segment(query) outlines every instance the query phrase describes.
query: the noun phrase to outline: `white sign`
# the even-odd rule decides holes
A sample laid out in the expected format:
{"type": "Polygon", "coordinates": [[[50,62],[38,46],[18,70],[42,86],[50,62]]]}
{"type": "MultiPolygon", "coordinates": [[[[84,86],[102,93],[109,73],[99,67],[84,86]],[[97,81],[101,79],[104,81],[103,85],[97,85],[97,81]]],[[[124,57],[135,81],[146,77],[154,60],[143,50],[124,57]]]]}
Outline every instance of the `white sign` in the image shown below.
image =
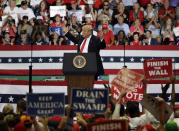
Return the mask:
{"type": "Polygon", "coordinates": [[[1,28],[3,24],[2,25],[2,21],[0,21],[0,28],[1,28]]]}
{"type": "Polygon", "coordinates": [[[173,29],[175,36],[179,36],[179,27],[177,27],[173,29]]]}
{"type": "Polygon", "coordinates": [[[63,17],[66,16],[66,6],[50,6],[50,17],[54,17],[57,13],[58,14],[63,17]]]}
{"type": "Polygon", "coordinates": [[[83,10],[78,10],[72,11],[74,10],[69,10],[68,12],[68,16],[70,16],[74,13],[75,13],[77,17],[77,21],[82,21],[82,16],[83,18],[84,14],[83,10]]]}
{"type": "Polygon", "coordinates": [[[93,4],[95,2],[92,0],[88,0],[88,4],[93,4]]]}

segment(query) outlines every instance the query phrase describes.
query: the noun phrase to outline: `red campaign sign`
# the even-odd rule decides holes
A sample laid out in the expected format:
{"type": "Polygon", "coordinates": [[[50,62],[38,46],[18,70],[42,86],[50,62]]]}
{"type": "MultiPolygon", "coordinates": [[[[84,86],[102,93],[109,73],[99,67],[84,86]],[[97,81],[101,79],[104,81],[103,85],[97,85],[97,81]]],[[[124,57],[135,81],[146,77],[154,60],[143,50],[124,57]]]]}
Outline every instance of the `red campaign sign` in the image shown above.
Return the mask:
{"type": "Polygon", "coordinates": [[[144,76],[140,74],[126,68],[122,68],[118,73],[116,77],[112,80],[112,83],[111,81],[112,86],[114,86],[119,89],[120,92],[122,88],[123,89],[127,92],[132,91],[142,79],[143,77],[144,76]]]}
{"type": "Polygon", "coordinates": [[[128,129],[128,122],[125,120],[106,120],[104,121],[96,122],[88,125],[87,129],[89,129],[86,131],[127,131],[128,129]]]}
{"type": "Polygon", "coordinates": [[[172,75],[172,60],[170,59],[152,59],[148,60],[145,60],[144,63],[144,70],[146,79],[160,78],[171,77],[172,75]]]}
{"type": "MultiPolygon", "coordinates": [[[[143,96],[143,85],[141,81],[136,87],[136,88],[126,94],[126,95],[123,99],[122,103],[124,104],[128,101],[137,101],[138,102],[142,100],[143,96]]],[[[114,86],[111,87],[111,93],[113,98],[117,103],[120,95],[120,90],[114,86]]]]}

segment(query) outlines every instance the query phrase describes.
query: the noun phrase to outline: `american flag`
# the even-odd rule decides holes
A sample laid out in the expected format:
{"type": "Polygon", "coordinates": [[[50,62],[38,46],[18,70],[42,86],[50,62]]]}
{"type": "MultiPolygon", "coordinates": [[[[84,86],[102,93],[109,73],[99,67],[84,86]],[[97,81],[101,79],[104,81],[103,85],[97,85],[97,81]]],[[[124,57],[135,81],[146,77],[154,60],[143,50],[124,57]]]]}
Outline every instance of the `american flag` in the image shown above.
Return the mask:
{"type": "MultiPolygon", "coordinates": [[[[59,75],[63,75],[62,71],[63,63],[63,53],[76,53],[76,46],[33,46],[31,51],[31,46],[12,46],[6,45],[8,46],[1,46],[0,51],[0,75],[28,75],[29,71],[28,71],[30,63],[32,62],[33,75],[52,75],[56,76],[59,75]]],[[[143,73],[143,61],[147,59],[164,58],[171,58],[173,62],[173,68],[176,75],[179,75],[179,46],[138,46],[136,47],[126,46],[125,55],[124,59],[124,54],[123,46],[114,46],[100,51],[106,75],[113,75],[117,73],[124,65],[124,60],[126,65],[128,69],[131,69],[138,72],[143,73]]],[[[18,99],[23,98],[28,91],[28,80],[24,83],[18,80],[14,83],[13,81],[5,80],[0,80],[0,103],[16,103],[18,99]]],[[[41,83],[36,82],[39,84],[33,84],[34,92],[66,92],[66,88],[59,88],[62,87],[67,87],[64,84],[56,82],[55,84],[47,82],[41,83]]],[[[161,92],[161,88],[160,82],[164,83],[167,81],[151,81],[148,89],[148,93],[158,96],[161,92]]],[[[178,87],[179,81],[177,79],[176,84],[176,88],[177,100],[179,103],[178,92],[179,94],[178,87]]],[[[101,81],[101,82],[95,85],[95,87],[103,87],[102,83],[105,81],[101,81]]],[[[170,88],[168,94],[168,100],[170,100],[170,88]]]]}

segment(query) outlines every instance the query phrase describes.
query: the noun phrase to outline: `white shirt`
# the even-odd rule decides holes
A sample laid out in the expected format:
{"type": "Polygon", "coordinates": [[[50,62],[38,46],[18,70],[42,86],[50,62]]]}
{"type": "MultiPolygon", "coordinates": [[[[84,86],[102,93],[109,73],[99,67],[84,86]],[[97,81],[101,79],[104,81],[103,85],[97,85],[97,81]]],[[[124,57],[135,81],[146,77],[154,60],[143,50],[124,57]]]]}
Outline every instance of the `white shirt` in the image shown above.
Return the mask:
{"type": "Polygon", "coordinates": [[[24,9],[20,7],[19,10],[20,16],[21,14],[21,20],[23,16],[28,16],[28,20],[33,19],[31,18],[35,18],[35,17],[34,13],[31,8],[27,8],[25,11],[24,9]]]}
{"type": "Polygon", "coordinates": [[[136,0],[122,0],[122,2],[123,2],[125,6],[134,6],[132,5],[138,1],[136,0]]]}
{"type": "Polygon", "coordinates": [[[150,120],[154,118],[153,117],[151,114],[152,113],[149,113],[146,109],[146,111],[147,112],[139,117],[130,118],[129,116],[129,124],[132,129],[134,129],[139,126],[141,126],[145,124],[151,124],[149,123],[153,120],[150,120]]]}
{"type": "MultiPolygon", "coordinates": [[[[88,53],[88,48],[91,37],[90,35],[86,40],[86,42],[83,50],[82,53],[88,53]]],[[[82,46],[85,40],[85,38],[80,46],[80,50],[82,46]]]]}
{"type": "Polygon", "coordinates": [[[130,30],[128,24],[124,23],[123,23],[122,27],[120,24],[115,24],[114,27],[114,35],[117,35],[120,30],[123,30],[124,31],[126,36],[130,33],[130,30]]]}
{"type": "Polygon", "coordinates": [[[39,5],[42,0],[31,0],[30,3],[30,5],[34,7],[39,5]]]}
{"type": "Polygon", "coordinates": [[[13,11],[12,9],[11,11],[10,6],[8,6],[2,11],[5,13],[11,16],[12,16],[15,21],[15,22],[17,26],[18,20],[19,8],[18,7],[14,7],[13,11]]]}
{"type": "Polygon", "coordinates": [[[160,28],[156,28],[155,26],[151,24],[148,29],[149,30],[153,31],[152,32],[152,37],[155,38],[159,36],[160,36],[160,28]]]}
{"type": "MultiPolygon", "coordinates": [[[[155,9],[152,9],[151,13],[150,11],[149,14],[149,18],[152,18],[155,14],[155,9]]],[[[146,9],[144,12],[144,16],[145,18],[148,14],[148,11],[146,9]]]]}
{"type": "Polygon", "coordinates": [[[149,38],[148,41],[149,41],[148,45],[151,45],[151,38],[149,38]]]}

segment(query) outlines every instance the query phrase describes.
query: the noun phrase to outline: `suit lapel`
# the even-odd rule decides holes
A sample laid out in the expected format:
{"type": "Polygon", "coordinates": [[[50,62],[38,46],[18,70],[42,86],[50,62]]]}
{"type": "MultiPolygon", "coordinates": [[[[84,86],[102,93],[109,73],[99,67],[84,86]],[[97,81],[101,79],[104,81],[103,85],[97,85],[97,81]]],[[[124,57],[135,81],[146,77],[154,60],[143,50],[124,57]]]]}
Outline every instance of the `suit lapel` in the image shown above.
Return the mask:
{"type": "Polygon", "coordinates": [[[89,50],[93,45],[93,34],[90,39],[88,47],[88,52],[89,50]]]}

